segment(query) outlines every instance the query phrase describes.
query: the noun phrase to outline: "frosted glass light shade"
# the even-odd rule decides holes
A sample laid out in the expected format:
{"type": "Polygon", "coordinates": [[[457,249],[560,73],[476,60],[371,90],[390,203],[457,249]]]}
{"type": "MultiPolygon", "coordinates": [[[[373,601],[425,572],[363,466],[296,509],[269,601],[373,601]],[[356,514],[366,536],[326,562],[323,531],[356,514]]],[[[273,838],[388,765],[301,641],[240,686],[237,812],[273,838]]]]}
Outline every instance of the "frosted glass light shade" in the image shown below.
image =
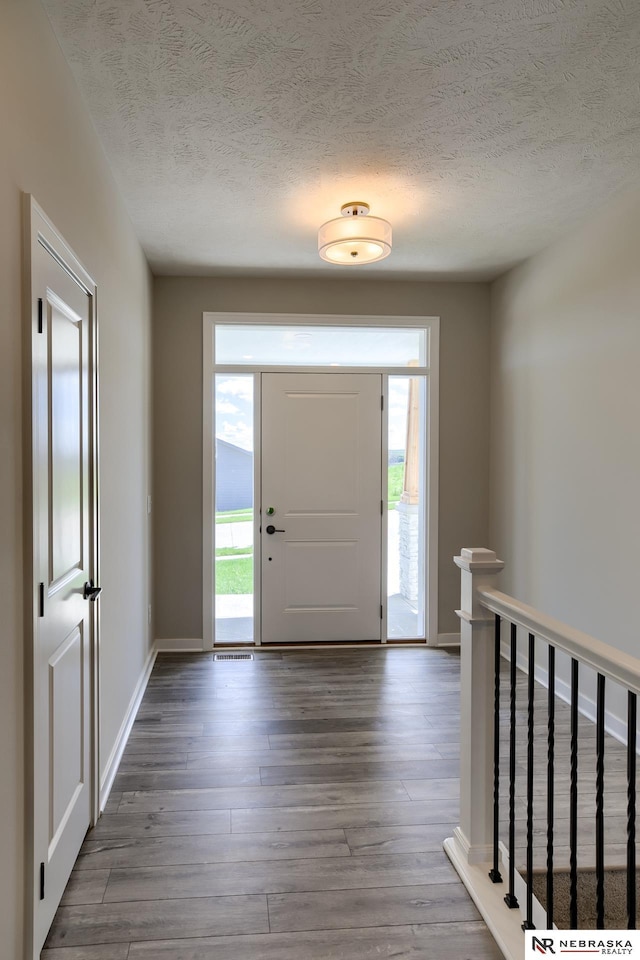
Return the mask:
{"type": "Polygon", "coordinates": [[[371,263],[382,259],[390,255],[392,244],[392,229],[389,221],[369,215],[364,216],[342,216],[324,223],[320,228],[318,234],[318,251],[323,260],[337,264],[356,264],[371,263]]]}

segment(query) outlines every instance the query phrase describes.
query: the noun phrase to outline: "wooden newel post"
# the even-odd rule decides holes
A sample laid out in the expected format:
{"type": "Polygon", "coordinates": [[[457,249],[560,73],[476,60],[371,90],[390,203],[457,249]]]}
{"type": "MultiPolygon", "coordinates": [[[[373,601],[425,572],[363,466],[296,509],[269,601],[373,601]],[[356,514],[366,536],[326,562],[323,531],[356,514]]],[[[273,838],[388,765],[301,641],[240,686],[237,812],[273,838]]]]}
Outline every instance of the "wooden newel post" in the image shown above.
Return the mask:
{"type": "Polygon", "coordinates": [[[454,561],[461,571],[461,609],[457,611],[461,627],[461,704],[460,722],[461,746],[460,769],[460,823],[454,832],[454,841],[458,849],[458,855],[464,857],[468,864],[490,863],[492,856],[493,801],[493,744],[495,617],[479,604],[478,590],[496,586],[495,579],[504,566],[493,551],[483,548],[464,548],[454,561]]]}

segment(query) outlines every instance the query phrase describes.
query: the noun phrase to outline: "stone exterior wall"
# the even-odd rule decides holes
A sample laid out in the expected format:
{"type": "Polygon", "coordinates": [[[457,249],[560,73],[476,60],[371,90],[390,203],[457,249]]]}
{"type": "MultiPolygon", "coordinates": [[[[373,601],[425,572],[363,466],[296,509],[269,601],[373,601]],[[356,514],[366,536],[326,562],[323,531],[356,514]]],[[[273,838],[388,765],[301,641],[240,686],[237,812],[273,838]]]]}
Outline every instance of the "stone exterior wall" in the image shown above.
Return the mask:
{"type": "Polygon", "coordinates": [[[419,595],[419,517],[420,509],[418,504],[407,504],[399,501],[396,508],[399,514],[400,590],[401,594],[412,606],[417,607],[419,595]]]}

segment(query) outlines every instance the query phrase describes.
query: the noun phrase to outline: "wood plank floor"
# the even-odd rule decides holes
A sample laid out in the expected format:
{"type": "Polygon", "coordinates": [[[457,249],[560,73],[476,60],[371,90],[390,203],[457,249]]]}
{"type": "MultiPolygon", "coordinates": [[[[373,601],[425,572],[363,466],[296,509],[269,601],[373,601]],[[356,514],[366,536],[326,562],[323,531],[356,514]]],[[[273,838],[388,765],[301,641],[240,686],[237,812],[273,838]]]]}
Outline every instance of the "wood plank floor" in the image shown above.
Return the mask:
{"type": "Polygon", "coordinates": [[[88,834],[42,953],[42,960],[364,960],[447,956],[453,959],[498,960],[501,955],[441,848],[458,820],[459,662],[456,653],[423,648],[335,649],[322,650],[256,651],[253,662],[214,662],[211,655],[160,656],[154,669],[105,812],[95,829],[88,834]]]}

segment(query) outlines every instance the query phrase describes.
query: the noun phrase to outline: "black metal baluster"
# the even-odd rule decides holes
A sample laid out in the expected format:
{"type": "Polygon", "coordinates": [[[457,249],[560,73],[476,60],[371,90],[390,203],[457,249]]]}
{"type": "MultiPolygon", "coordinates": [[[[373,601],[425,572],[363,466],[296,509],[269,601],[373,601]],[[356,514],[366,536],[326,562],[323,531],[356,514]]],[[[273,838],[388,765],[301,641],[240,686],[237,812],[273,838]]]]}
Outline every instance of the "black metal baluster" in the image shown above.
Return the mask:
{"type": "Polygon", "coordinates": [[[522,925],[522,929],[534,929],[533,918],[533,798],[534,772],[534,687],[535,655],[535,636],[529,632],[528,653],[528,729],[527,752],[527,841],[526,864],[527,885],[526,904],[526,918],[522,925]]]}
{"type": "Polygon", "coordinates": [[[628,691],[627,746],[627,912],[627,929],[636,929],[636,781],[636,740],[637,718],[637,694],[628,691]]]}
{"type": "Polygon", "coordinates": [[[493,866],[488,875],[493,883],[502,883],[502,878],[498,868],[499,849],[499,775],[500,753],[500,675],[501,655],[500,651],[501,629],[501,618],[496,613],[495,618],[494,680],[494,760],[493,807],[493,866]]]}
{"type": "Polygon", "coordinates": [[[596,929],[604,929],[605,924],[604,917],[604,760],[605,738],[605,678],[602,674],[598,674],[597,681],[596,724],[596,849],[596,929]]]}
{"type": "Polygon", "coordinates": [[[569,856],[570,874],[570,929],[577,929],[578,925],[577,896],[577,812],[578,790],[578,692],[579,664],[576,659],[572,657],[571,666],[570,721],[570,799],[569,822],[569,840],[570,852],[569,856]]]}
{"type": "Polygon", "coordinates": [[[510,651],[510,724],[509,730],[510,744],[509,785],[509,889],[504,899],[510,909],[518,907],[518,901],[514,893],[515,879],[515,789],[516,767],[516,666],[517,644],[517,628],[515,624],[511,624],[510,651]]]}
{"type": "Polygon", "coordinates": [[[547,870],[546,883],[547,929],[553,929],[553,904],[554,890],[553,877],[554,855],[554,775],[555,753],[555,648],[550,645],[548,649],[548,727],[547,750],[547,853],[546,864],[547,870]]]}

